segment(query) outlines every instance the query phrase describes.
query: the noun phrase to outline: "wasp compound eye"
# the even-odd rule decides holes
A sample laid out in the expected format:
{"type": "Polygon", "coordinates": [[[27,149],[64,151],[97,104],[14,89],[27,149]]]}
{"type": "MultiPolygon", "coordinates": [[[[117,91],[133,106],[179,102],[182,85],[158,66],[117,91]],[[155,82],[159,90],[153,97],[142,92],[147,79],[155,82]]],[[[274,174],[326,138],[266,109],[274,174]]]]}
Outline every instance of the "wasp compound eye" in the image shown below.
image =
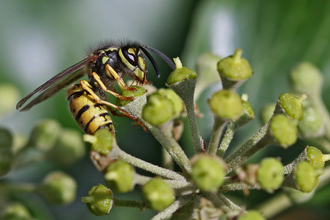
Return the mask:
{"type": "Polygon", "coordinates": [[[138,65],[137,61],[136,52],[133,48],[125,47],[123,49],[122,47],[122,52],[127,61],[133,66],[137,66],[138,65]]]}

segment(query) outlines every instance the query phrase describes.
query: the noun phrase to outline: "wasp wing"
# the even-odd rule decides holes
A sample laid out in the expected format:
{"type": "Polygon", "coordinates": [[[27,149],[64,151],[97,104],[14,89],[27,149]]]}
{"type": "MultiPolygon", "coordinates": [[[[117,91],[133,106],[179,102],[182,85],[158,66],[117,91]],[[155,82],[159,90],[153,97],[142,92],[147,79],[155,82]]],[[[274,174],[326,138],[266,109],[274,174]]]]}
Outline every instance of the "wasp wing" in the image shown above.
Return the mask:
{"type": "Polygon", "coordinates": [[[56,75],[45,83],[36,89],[17,103],[16,108],[21,110],[19,111],[26,111],[35,105],[49,98],[55,94],[63,88],[72,83],[81,77],[86,73],[83,68],[87,63],[92,61],[96,59],[99,55],[94,55],[86,58],[70,67],[56,75]],[[21,108],[31,97],[36,94],[40,94],[35,98],[26,104],[23,108],[21,108]]]}

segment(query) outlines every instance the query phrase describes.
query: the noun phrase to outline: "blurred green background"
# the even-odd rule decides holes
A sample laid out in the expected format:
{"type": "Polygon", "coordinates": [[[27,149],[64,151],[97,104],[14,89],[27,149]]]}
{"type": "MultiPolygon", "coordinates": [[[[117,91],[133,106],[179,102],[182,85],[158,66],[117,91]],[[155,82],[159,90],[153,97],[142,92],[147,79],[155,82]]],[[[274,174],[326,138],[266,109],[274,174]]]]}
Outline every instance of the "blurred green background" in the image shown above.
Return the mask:
{"type": "MultiPolygon", "coordinates": [[[[220,56],[231,55],[237,47],[243,48],[243,57],[249,60],[255,75],[241,87],[239,92],[248,93],[250,102],[256,114],[265,103],[275,102],[280,93],[289,91],[288,80],[288,73],[295,64],[302,61],[309,61],[318,66],[324,74],[323,98],[329,108],[330,103],[329,88],[330,51],[330,0],[286,0],[268,1],[264,0],[200,1],[176,0],[158,1],[146,0],[136,1],[132,0],[118,1],[111,0],[35,1],[15,1],[2,1],[0,11],[0,83],[11,82],[19,88],[23,97],[59,72],[84,58],[86,49],[104,40],[132,39],[158,49],[171,58],[180,56],[185,66],[194,68],[197,57],[203,52],[211,51],[220,56]]],[[[34,201],[28,205],[33,210],[38,210],[38,217],[45,219],[148,219],[155,213],[147,210],[144,214],[138,210],[116,207],[111,211],[110,216],[96,217],[89,213],[85,205],[80,202],[80,198],[85,195],[92,186],[98,183],[104,183],[103,177],[97,171],[86,156],[85,160],[63,170],[74,176],[79,184],[78,198],[73,204],[63,207],[47,207],[39,197],[27,195],[24,199],[34,201]]],[[[14,111],[0,120],[0,125],[8,127],[15,133],[23,133],[28,134],[35,122],[46,117],[58,120],[63,127],[79,129],[75,121],[70,115],[65,97],[67,92],[62,90],[59,94],[23,113],[14,111]]],[[[140,128],[131,128],[131,121],[125,118],[113,117],[117,133],[118,142],[122,149],[133,155],[156,164],[161,164],[161,148],[151,135],[146,133],[140,128]]],[[[276,219],[328,219],[330,213],[327,209],[329,205],[330,187],[325,187],[319,191],[310,202],[293,208],[277,216],[276,219]]],[[[39,182],[50,170],[57,169],[56,165],[44,163],[16,171],[6,178],[14,182],[39,182]]],[[[214,89],[202,93],[199,103],[206,117],[198,120],[202,135],[208,141],[211,129],[210,122],[211,118],[207,110],[206,99],[214,89]]],[[[149,68],[148,80],[158,87],[165,87],[165,81],[171,70],[162,60],[155,56],[156,61],[159,65],[162,75],[158,80],[153,69],[149,68]]],[[[234,145],[242,143],[261,126],[257,118],[235,135],[234,145]]],[[[245,198],[241,192],[233,195],[240,198],[240,202],[250,208],[264,200],[268,195],[262,192],[252,193],[245,198]]],[[[284,162],[290,162],[306,144],[299,141],[295,147],[280,152],[284,154],[284,162]]],[[[189,133],[188,128],[181,143],[191,157],[189,133]]],[[[128,194],[118,196],[118,198],[141,199],[138,190],[128,194]]],[[[262,154],[276,156],[278,151],[271,150],[262,154]]]]}

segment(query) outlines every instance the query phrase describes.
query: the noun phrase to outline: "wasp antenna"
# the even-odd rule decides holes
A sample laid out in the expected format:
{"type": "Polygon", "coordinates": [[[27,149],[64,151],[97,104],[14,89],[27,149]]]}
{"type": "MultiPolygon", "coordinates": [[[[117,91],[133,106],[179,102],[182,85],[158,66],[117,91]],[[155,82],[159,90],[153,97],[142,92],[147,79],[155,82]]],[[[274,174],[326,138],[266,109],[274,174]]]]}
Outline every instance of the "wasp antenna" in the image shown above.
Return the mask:
{"type": "Polygon", "coordinates": [[[158,67],[155,61],[148,51],[143,47],[140,47],[140,48],[148,58],[151,62],[156,72],[158,79],[160,76],[160,72],[158,67]]]}
{"type": "Polygon", "coordinates": [[[147,45],[143,45],[142,48],[145,48],[151,51],[160,57],[174,70],[176,69],[174,62],[164,54],[156,49],[148,46],[147,45]]]}

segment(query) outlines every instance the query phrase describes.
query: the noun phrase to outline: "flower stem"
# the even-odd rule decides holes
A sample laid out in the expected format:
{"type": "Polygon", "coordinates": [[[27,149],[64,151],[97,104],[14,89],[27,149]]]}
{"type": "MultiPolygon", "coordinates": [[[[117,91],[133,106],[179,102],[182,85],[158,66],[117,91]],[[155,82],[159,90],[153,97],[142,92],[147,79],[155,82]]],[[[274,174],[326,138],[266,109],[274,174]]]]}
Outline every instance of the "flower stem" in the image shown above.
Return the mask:
{"type": "Polygon", "coordinates": [[[283,167],[285,176],[286,174],[290,174],[294,168],[295,168],[298,163],[302,161],[307,159],[307,153],[305,149],[295,160],[283,167]]]}
{"type": "MultiPolygon", "coordinates": [[[[172,188],[175,189],[185,187],[189,185],[190,183],[184,180],[165,180],[167,179],[163,180],[172,188]]],[[[152,179],[152,177],[144,176],[139,174],[135,174],[137,184],[142,185],[146,184],[148,181],[152,179]]]]}
{"type": "Polygon", "coordinates": [[[220,201],[226,206],[233,211],[241,212],[240,211],[242,210],[241,207],[240,207],[234,203],[226,197],[221,193],[218,193],[217,195],[220,201]]]}
{"type": "Polygon", "coordinates": [[[150,208],[148,207],[147,207],[144,201],[129,200],[114,198],[114,206],[123,207],[134,208],[138,208],[142,210],[146,208],[150,208]]]}
{"type": "Polygon", "coordinates": [[[182,196],[180,197],[168,207],[154,216],[151,220],[158,220],[165,219],[169,217],[180,208],[182,207],[191,201],[194,197],[190,195],[186,195],[188,196],[182,196]]]}
{"type": "Polygon", "coordinates": [[[162,167],[163,167],[167,169],[173,170],[174,169],[174,165],[173,160],[170,154],[163,148],[162,149],[162,153],[163,157],[161,158],[163,158],[162,163],[162,167]]]}
{"type": "Polygon", "coordinates": [[[157,166],[142,160],[131,155],[125,152],[118,148],[115,149],[117,150],[113,149],[112,153],[116,154],[112,156],[119,158],[125,162],[126,162],[134,166],[145,170],[155,174],[166,178],[180,180],[184,180],[185,178],[181,175],[173,171],[157,166]]]}
{"type": "Polygon", "coordinates": [[[255,153],[267,145],[271,143],[272,143],[272,138],[270,138],[267,134],[268,129],[270,124],[270,122],[268,122],[254,135],[234,152],[225,159],[226,164],[227,162],[228,168],[228,173],[233,170],[240,166],[242,164],[250,157],[255,153]]]}
{"type": "Polygon", "coordinates": [[[283,192],[273,196],[272,198],[267,201],[262,203],[259,207],[256,208],[259,212],[263,214],[264,217],[268,219],[271,218],[282,211],[293,205],[294,203],[289,197],[287,194],[283,192]]]}
{"type": "Polygon", "coordinates": [[[222,140],[219,148],[217,152],[217,155],[223,157],[233,137],[236,130],[236,126],[234,121],[229,121],[225,134],[222,140]]]}
{"type": "Polygon", "coordinates": [[[189,160],[187,156],[178,143],[174,138],[172,132],[172,130],[167,128],[160,129],[160,131],[162,132],[161,136],[162,135],[166,138],[167,144],[163,146],[181,168],[185,171],[189,173],[190,173],[191,169],[191,165],[189,160]]]}
{"type": "Polygon", "coordinates": [[[226,184],[221,187],[221,191],[224,192],[231,191],[244,190],[246,189],[251,190],[249,189],[253,190],[257,190],[255,189],[260,190],[261,188],[262,187],[258,184],[253,185],[249,185],[245,183],[241,182],[237,183],[232,183],[226,184]]]}
{"type": "Polygon", "coordinates": [[[191,133],[193,147],[195,153],[200,152],[202,148],[202,145],[203,141],[199,133],[196,120],[195,115],[194,105],[193,96],[188,96],[185,101],[183,98],[183,100],[185,103],[187,111],[187,115],[191,133]]]}
{"type": "Polygon", "coordinates": [[[223,130],[227,122],[219,117],[215,116],[214,119],[214,125],[212,131],[211,137],[210,140],[208,147],[208,151],[211,155],[215,155],[217,151],[220,141],[221,136],[223,132],[223,130]]]}
{"type": "Polygon", "coordinates": [[[33,184],[26,184],[28,183],[20,184],[10,184],[0,183],[0,192],[6,193],[11,192],[25,192],[23,193],[29,192],[33,192],[37,189],[37,185],[33,184]]]}
{"type": "Polygon", "coordinates": [[[187,110],[187,114],[190,130],[192,139],[192,143],[195,154],[201,151],[203,146],[203,140],[200,135],[198,129],[195,115],[194,100],[194,95],[196,83],[196,79],[190,79],[184,81],[173,84],[167,86],[174,90],[181,98],[183,101],[185,105],[187,110]]]}
{"type": "Polygon", "coordinates": [[[172,136],[172,133],[165,135],[164,135],[162,130],[158,127],[152,125],[144,120],[141,115],[142,115],[142,109],[146,102],[146,97],[145,95],[143,96],[138,98],[133,102],[129,103],[123,107],[122,108],[126,111],[133,115],[141,122],[145,125],[157,140],[167,151],[172,157],[175,162],[180,166],[183,171],[190,172],[191,168],[189,160],[182,149],[172,136]]]}

